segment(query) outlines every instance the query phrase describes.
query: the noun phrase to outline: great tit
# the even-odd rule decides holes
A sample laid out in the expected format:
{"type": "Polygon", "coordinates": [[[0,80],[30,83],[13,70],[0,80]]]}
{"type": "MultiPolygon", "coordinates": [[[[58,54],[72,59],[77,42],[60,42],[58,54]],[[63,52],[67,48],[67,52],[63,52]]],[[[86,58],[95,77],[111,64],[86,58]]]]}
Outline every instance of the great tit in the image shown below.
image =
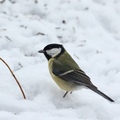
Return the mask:
{"type": "Polygon", "coordinates": [[[56,83],[62,90],[66,91],[63,97],[65,97],[69,91],[71,94],[73,91],[78,89],[79,87],[83,88],[82,87],[88,88],[93,91],[97,93],[106,99],[112,102],[114,102],[114,100],[113,100],[102,92],[94,85],[93,84],[90,80],[90,79],[86,74],[78,65],[68,53],[65,49],[61,44],[50,44],[46,46],[45,46],[43,50],[38,51],[39,53],[43,53],[47,59],[48,61],[49,71],[53,79],[56,83]]]}

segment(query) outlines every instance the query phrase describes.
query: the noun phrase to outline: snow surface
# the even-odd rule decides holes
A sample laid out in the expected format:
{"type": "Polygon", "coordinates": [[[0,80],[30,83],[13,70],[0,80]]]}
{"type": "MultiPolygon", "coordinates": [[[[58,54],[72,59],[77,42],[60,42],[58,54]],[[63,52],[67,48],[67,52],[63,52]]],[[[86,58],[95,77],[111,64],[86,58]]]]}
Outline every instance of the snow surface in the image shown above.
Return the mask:
{"type": "Polygon", "coordinates": [[[0,57],[4,59],[9,65],[15,74],[24,89],[27,98],[25,101],[14,79],[4,64],[0,61],[0,120],[120,120],[120,0],[6,0],[2,3],[0,3],[0,57]],[[102,91],[115,100],[115,103],[111,103],[88,89],[84,89],[73,92],[73,94],[69,94],[63,99],[62,97],[64,93],[54,82],[49,74],[46,58],[37,52],[49,43],[62,43],[67,50],[80,66],[90,77],[93,83],[102,91]]]}

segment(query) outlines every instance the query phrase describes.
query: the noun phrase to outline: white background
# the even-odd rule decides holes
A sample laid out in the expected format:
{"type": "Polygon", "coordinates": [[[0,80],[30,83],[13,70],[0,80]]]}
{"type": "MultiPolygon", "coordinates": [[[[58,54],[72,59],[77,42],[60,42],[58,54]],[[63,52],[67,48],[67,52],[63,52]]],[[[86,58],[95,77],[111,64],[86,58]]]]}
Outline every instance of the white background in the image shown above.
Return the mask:
{"type": "Polygon", "coordinates": [[[15,74],[22,86],[27,98],[25,101],[16,83],[5,65],[0,60],[0,120],[120,120],[120,1],[118,0],[35,0],[4,0],[6,1],[0,4],[0,57],[4,59],[9,65],[15,74]],[[58,43],[62,44],[83,70],[90,76],[92,82],[103,92],[115,100],[115,104],[110,102],[93,92],[87,89],[83,89],[78,91],[73,92],[73,94],[69,94],[63,99],[62,97],[64,93],[54,82],[49,74],[47,61],[44,55],[38,53],[38,50],[43,49],[46,45],[51,43],[58,43]]]}

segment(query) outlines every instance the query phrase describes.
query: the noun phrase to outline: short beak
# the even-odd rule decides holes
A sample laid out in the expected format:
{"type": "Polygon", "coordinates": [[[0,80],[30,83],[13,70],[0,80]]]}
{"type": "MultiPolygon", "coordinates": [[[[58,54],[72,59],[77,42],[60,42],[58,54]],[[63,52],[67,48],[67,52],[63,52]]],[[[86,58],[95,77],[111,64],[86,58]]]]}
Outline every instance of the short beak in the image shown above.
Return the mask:
{"type": "Polygon", "coordinates": [[[44,50],[40,50],[37,52],[41,53],[45,53],[45,51],[44,50]]]}

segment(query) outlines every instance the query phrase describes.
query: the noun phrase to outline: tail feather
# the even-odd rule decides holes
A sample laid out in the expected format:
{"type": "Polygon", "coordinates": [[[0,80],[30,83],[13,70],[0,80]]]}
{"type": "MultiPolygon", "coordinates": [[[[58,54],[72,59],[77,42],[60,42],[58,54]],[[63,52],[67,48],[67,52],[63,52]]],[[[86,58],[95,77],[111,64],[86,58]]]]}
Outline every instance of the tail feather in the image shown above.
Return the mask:
{"type": "Polygon", "coordinates": [[[111,102],[114,102],[114,100],[109,97],[99,90],[97,88],[97,86],[96,88],[93,84],[92,86],[87,86],[88,88],[100,95],[111,102]]]}

